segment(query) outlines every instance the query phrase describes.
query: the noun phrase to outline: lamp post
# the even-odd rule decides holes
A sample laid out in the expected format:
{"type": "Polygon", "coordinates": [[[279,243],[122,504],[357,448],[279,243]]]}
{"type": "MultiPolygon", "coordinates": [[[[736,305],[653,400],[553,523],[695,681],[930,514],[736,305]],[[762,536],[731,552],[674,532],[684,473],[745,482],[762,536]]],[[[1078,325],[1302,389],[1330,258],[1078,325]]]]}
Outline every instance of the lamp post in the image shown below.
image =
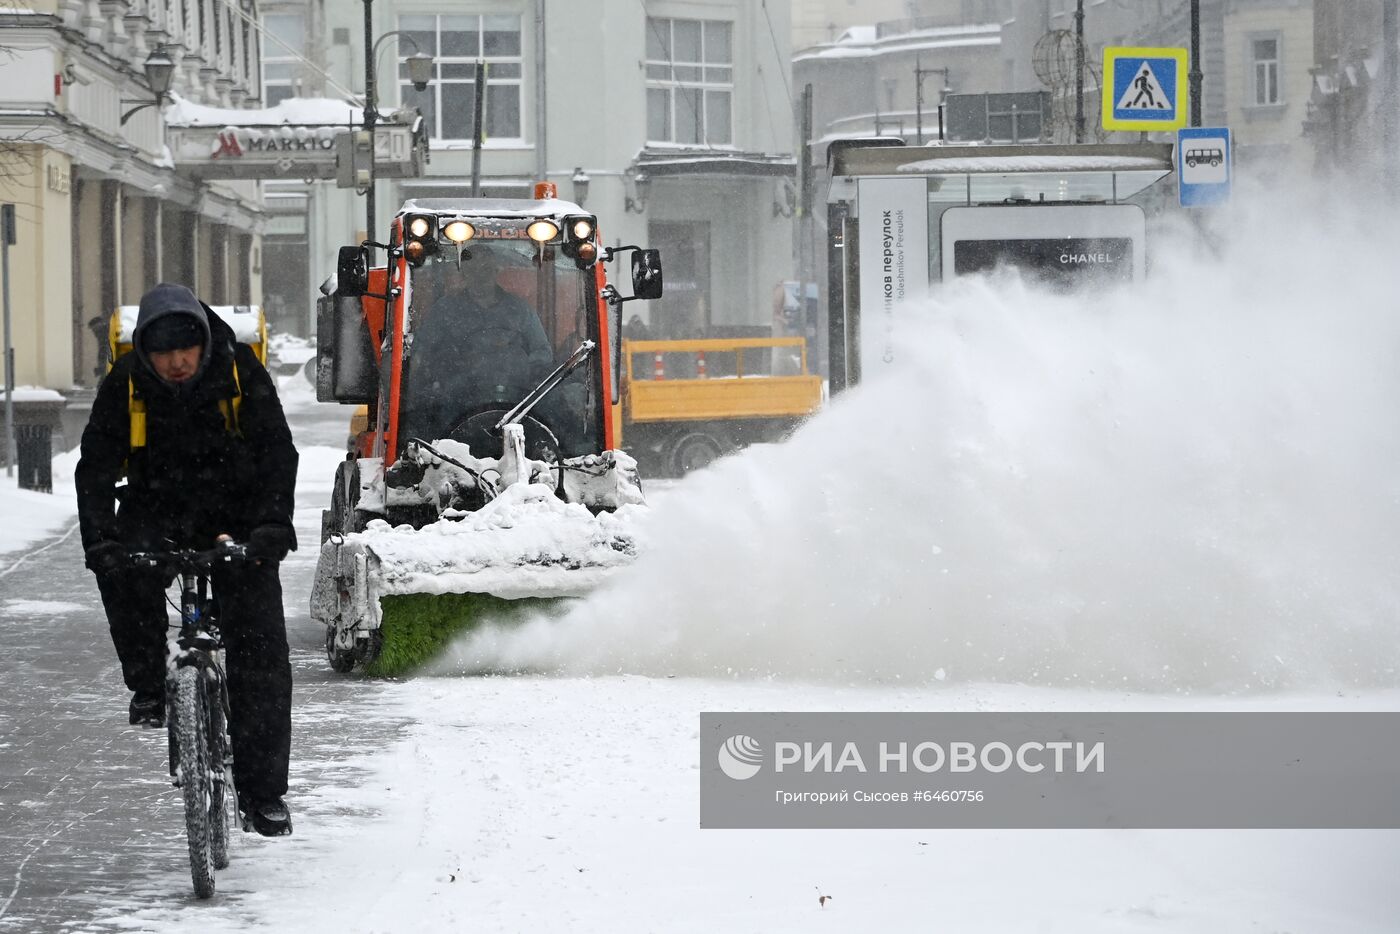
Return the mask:
{"type": "Polygon", "coordinates": [[[1084,108],[1084,59],[1085,55],[1084,36],[1084,13],[1083,0],[1077,0],[1075,16],[1075,87],[1076,99],[1075,122],[1075,143],[1084,143],[1086,127],[1084,108]]]}
{"type": "Polygon", "coordinates": [[[364,0],[365,104],[363,114],[364,128],[368,135],[368,187],[366,193],[366,239],[374,242],[376,204],[375,185],[375,127],[378,120],[376,78],[376,59],[380,44],[390,37],[399,37],[408,41],[414,48],[415,54],[408,57],[409,78],[415,89],[421,91],[426,88],[431,79],[434,60],[432,56],[421,52],[416,42],[402,30],[385,33],[376,42],[373,38],[372,0],[364,0]]]}
{"type": "Polygon", "coordinates": [[[1400,172],[1395,165],[1400,156],[1400,120],[1395,112],[1400,105],[1400,43],[1400,10],[1397,6],[1397,0],[1384,0],[1382,7],[1382,40],[1383,48],[1380,111],[1382,115],[1383,161],[1383,179],[1389,196],[1393,198],[1400,194],[1400,172]]]}
{"type": "Polygon", "coordinates": [[[149,101],[137,101],[123,100],[122,104],[135,104],[139,105],[123,113],[118,124],[124,126],[135,113],[148,108],[159,106],[164,102],[172,84],[175,64],[162,47],[151,52],[142,66],[154,99],[149,101]]]}
{"type": "Polygon", "coordinates": [[[1188,73],[1190,105],[1189,121],[1191,127],[1200,127],[1202,122],[1202,89],[1203,73],[1201,64],[1200,41],[1201,37],[1200,24],[1200,0],[1190,0],[1190,69],[1188,73]]]}
{"type": "MultiPolygon", "coordinates": [[[[924,145],[922,124],[923,100],[922,82],[924,77],[929,74],[942,74],[944,85],[940,92],[940,107],[951,89],[948,87],[949,77],[949,67],[923,68],[921,64],[921,58],[916,58],[915,78],[916,82],[916,137],[919,145],[924,145]]],[[[942,135],[940,121],[940,140],[942,135]]]]}

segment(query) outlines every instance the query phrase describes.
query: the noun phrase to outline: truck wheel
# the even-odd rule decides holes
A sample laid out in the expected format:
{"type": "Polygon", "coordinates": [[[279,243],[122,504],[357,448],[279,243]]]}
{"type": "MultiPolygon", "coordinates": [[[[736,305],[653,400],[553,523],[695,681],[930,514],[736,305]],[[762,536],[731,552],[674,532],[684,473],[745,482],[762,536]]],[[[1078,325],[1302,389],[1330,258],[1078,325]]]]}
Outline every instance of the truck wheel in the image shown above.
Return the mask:
{"type": "Polygon", "coordinates": [[[675,475],[682,476],[691,471],[702,469],[726,453],[728,446],[724,440],[708,433],[696,431],[683,435],[672,445],[671,466],[675,475]]]}

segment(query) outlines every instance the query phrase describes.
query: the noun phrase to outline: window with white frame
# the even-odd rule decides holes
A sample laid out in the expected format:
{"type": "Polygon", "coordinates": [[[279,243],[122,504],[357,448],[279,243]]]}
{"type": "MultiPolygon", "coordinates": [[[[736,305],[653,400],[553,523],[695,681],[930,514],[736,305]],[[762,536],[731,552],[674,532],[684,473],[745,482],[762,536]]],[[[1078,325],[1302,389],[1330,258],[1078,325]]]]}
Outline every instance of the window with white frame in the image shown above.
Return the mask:
{"type": "Polygon", "coordinates": [[[1279,78],[1279,40],[1276,36],[1267,38],[1255,38],[1251,40],[1254,88],[1254,104],[1259,106],[1280,104],[1279,78]]]}
{"type": "Polygon", "coordinates": [[[673,19],[648,17],[646,43],[647,141],[697,145],[723,145],[732,143],[732,107],[734,92],[732,39],[733,25],[725,21],[673,19]]]}
{"type": "Polygon", "coordinates": [[[522,139],[522,49],[521,24],[519,15],[426,15],[400,15],[397,27],[407,35],[399,39],[399,98],[402,106],[416,106],[423,115],[430,138],[441,140],[472,140],[476,63],[481,60],[486,66],[486,84],[483,105],[483,126],[485,139],[522,139]],[[433,82],[423,91],[416,91],[408,80],[406,58],[417,51],[434,56],[433,82]]]}
{"type": "Polygon", "coordinates": [[[264,106],[271,107],[288,98],[298,96],[300,92],[301,64],[292,51],[306,48],[305,18],[299,14],[268,14],[263,17],[264,29],[262,63],[264,106]]]}

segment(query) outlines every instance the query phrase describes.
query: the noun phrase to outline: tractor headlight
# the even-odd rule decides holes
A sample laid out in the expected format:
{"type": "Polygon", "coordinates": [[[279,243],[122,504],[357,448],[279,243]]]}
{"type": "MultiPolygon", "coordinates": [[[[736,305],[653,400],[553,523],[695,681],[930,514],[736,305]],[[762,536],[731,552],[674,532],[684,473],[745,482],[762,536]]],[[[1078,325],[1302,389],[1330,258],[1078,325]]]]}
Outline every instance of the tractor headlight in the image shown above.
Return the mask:
{"type": "Polygon", "coordinates": [[[475,234],[475,230],[472,225],[464,221],[455,221],[446,225],[443,231],[444,235],[450,240],[455,243],[463,243],[473,238],[475,234]]]}
{"type": "Polygon", "coordinates": [[[559,227],[551,221],[545,220],[536,220],[528,226],[527,233],[530,239],[543,244],[554,239],[559,235],[559,227]]]}
{"type": "Polygon", "coordinates": [[[597,248],[593,238],[597,234],[596,217],[589,215],[573,215],[564,219],[563,223],[568,235],[562,247],[564,254],[575,260],[582,268],[592,264],[597,259],[597,248]]]}
{"type": "Polygon", "coordinates": [[[428,215],[409,215],[403,219],[403,229],[405,233],[403,245],[403,253],[410,263],[417,267],[423,262],[427,255],[437,251],[436,232],[437,222],[435,217],[428,215]]]}

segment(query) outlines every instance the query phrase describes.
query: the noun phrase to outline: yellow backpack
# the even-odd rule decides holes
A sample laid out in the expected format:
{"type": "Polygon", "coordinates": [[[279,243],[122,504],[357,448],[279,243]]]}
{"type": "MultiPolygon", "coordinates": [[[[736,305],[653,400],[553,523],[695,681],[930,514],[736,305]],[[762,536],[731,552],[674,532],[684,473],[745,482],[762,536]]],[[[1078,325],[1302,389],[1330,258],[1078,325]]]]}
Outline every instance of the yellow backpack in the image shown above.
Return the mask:
{"type": "MultiPolygon", "coordinates": [[[[135,397],[133,380],[128,376],[128,406],[130,426],[129,447],[133,450],[146,446],[146,400],[135,397]]],[[[242,437],[239,421],[239,412],[242,399],[241,386],[238,366],[236,360],[232,362],[234,382],[237,393],[232,399],[219,399],[219,406],[224,418],[226,430],[235,435],[242,437]]]]}

